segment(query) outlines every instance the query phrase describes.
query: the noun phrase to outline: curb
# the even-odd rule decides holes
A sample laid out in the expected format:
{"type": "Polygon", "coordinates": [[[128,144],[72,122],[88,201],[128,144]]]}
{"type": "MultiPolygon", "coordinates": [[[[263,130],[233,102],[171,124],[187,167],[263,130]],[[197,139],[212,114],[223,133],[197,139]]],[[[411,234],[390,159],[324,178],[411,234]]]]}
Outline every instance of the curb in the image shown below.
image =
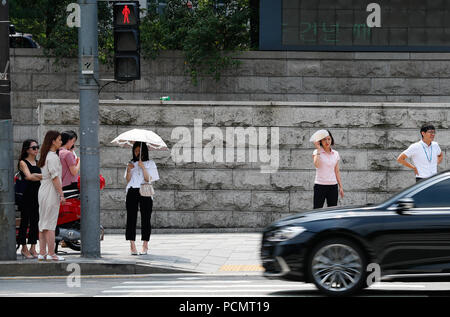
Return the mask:
{"type": "Polygon", "coordinates": [[[34,263],[16,263],[12,261],[0,263],[0,278],[5,277],[15,277],[19,276],[23,277],[50,276],[67,276],[71,274],[88,275],[125,275],[173,273],[199,273],[182,269],[171,267],[156,266],[143,263],[131,262],[120,263],[114,262],[76,262],[66,261],[58,263],[32,262],[34,263]],[[74,264],[78,265],[79,267],[75,266],[74,264]]]}

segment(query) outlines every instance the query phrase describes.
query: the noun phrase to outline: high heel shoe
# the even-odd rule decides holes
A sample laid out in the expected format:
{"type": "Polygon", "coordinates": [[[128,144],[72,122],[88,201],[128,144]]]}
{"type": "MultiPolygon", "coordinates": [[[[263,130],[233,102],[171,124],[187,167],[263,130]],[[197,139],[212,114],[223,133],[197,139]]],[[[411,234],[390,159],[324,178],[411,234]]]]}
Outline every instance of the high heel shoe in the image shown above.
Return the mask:
{"type": "Polygon", "coordinates": [[[137,252],[136,247],[134,243],[131,243],[130,246],[130,254],[133,256],[137,256],[138,254],[138,250],[137,252]]]}
{"type": "Polygon", "coordinates": [[[138,252],[135,247],[134,249],[132,248],[130,248],[130,254],[133,256],[137,256],[138,254],[138,252]]]}
{"type": "Polygon", "coordinates": [[[140,252],[139,251],[139,255],[147,255],[148,253],[148,248],[144,250],[140,252]]]}
{"type": "Polygon", "coordinates": [[[62,257],[55,254],[53,255],[47,255],[46,257],[46,261],[56,261],[58,262],[65,261],[65,258],[62,257]]]}
{"type": "Polygon", "coordinates": [[[23,258],[28,259],[33,259],[34,258],[33,255],[29,254],[31,255],[27,255],[23,253],[25,252],[21,251],[21,254],[23,258]]]}

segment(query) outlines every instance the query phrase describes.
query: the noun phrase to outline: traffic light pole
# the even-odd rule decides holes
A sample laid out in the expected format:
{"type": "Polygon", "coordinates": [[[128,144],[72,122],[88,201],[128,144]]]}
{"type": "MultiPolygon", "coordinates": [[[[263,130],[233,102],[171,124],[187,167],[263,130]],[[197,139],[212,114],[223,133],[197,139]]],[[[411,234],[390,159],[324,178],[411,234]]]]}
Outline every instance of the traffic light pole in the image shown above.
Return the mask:
{"type": "Polygon", "coordinates": [[[99,150],[98,134],[99,124],[99,113],[98,80],[99,76],[98,57],[98,31],[97,0],[79,0],[81,12],[81,24],[78,32],[79,54],[79,71],[80,109],[80,139],[81,169],[80,173],[81,185],[81,256],[89,258],[100,258],[100,217],[99,150]]]}
{"type": "Polygon", "coordinates": [[[11,112],[10,92],[9,49],[9,0],[2,0],[0,3],[0,260],[16,260],[16,255],[15,218],[14,195],[13,176],[14,178],[13,153],[13,126],[11,112]]]}

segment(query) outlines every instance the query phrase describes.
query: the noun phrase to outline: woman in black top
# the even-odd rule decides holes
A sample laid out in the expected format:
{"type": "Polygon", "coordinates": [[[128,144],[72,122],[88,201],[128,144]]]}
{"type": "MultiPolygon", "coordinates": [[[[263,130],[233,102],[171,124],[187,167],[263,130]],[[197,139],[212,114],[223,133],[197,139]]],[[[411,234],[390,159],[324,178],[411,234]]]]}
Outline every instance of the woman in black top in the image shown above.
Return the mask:
{"type": "Polygon", "coordinates": [[[37,165],[36,157],[39,151],[39,146],[37,141],[30,139],[23,141],[22,149],[18,164],[18,168],[22,178],[26,180],[26,185],[21,206],[19,206],[21,213],[21,219],[17,243],[22,246],[21,253],[24,257],[30,259],[37,258],[36,245],[38,238],[39,207],[38,200],[38,193],[41,179],[42,179],[41,169],[37,165]],[[27,249],[26,236],[28,227],[29,227],[28,242],[31,246],[30,250],[27,249]]]}

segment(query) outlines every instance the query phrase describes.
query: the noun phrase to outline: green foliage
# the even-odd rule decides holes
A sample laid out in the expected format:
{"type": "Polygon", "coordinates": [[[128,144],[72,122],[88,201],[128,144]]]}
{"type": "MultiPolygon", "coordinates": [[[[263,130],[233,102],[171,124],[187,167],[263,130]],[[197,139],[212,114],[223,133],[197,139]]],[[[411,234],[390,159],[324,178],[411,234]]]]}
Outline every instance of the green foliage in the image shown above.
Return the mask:
{"type": "MultiPolygon", "coordinates": [[[[44,48],[45,55],[49,57],[55,57],[57,64],[63,58],[73,58],[78,56],[78,28],[68,28],[66,21],[68,14],[66,10],[68,4],[77,1],[71,0],[10,0],[10,16],[11,22],[15,25],[18,32],[28,33],[32,34],[34,39],[44,48]]],[[[112,63],[113,46],[112,27],[112,11],[107,2],[98,2],[99,38],[98,36],[99,48],[99,60],[103,63],[112,63]]]]}
{"type": "Polygon", "coordinates": [[[224,0],[222,6],[216,6],[217,1],[207,0],[192,0],[193,8],[188,8],[185,0],[169,0],[164,12],[160,15],[155,8],[149,10],[148,14],[141,23],[141,32],[142,52],[145,57],[155,58],[163,50],[181,50],[184,54],[186,69],[195,85],[199,76],[212,76],[218,81],[222,71],[233,66],[237,66],[239,62],[233,58],[232,53],[239,50],[248,50],[250,42],[249,28],[248,24],[250,15],[248,0],[224,0]]]}
{"type": "MultiPolygon", "coordinates": [[[[192,9],[188,8],[186,0],[167,0],[167,5],[164,12],[158,12],[155,4],[150,5],[146,16],[141,21],[140,35],[141,39],[141,54],[146,58],[154,59],[164,50],[181,50],[184,54],[186,69],[192,80],[196,85],[198,77],[211,76],[218,80],[222,71],[230,67],[238,65],[238,61],[233,58],[233,52],[250,49],[249,17],[250,18],[249,0],[225,0],[219,1],[224,5],[217,5],[218,0],[191,0],[193,5],[192,9]]],[[[78,53],[78,28],[69,28],[66,24],[67,15],[66,6],[75,0],[10,0],[10,15],[12,23],[16,25],[17,32],[32,33],[35,40],[43,47],[46,55],[56,57],[57,60],[67,57],[76,57],[78,53]]],[[[112,66],[113,58],[112,5],[102,1],[98,3],[99,35],[98,39],[99,47],[99,61],[112,66]]]]}
{"type": "MultiPolygon", "coordinates": [[[[11,21],[16,27],[17,31],[25,33],[31,33],[37,42],[46,49],[51,49],[57,47],[56,43],[60,42],[59,48],[65,51],[63,54],[69,56],[74,56],[72,45],[75,42],[71,39],[75,36],[71,33],[77,32],[66,27],[61,28],[62,20],[65,22],[65,8],[71,0],[10,0],[10,17],[11,21]]],[[[57,50],[56,56],[62,56],[57,50]]]]}
{"type": "Polygon", "coordinates": [[[99,62],[112,66],[113,64],[114,41],[113,34],[113,24],[112,7],[105,2],[98,2],[98,46],[99,62]]]}

